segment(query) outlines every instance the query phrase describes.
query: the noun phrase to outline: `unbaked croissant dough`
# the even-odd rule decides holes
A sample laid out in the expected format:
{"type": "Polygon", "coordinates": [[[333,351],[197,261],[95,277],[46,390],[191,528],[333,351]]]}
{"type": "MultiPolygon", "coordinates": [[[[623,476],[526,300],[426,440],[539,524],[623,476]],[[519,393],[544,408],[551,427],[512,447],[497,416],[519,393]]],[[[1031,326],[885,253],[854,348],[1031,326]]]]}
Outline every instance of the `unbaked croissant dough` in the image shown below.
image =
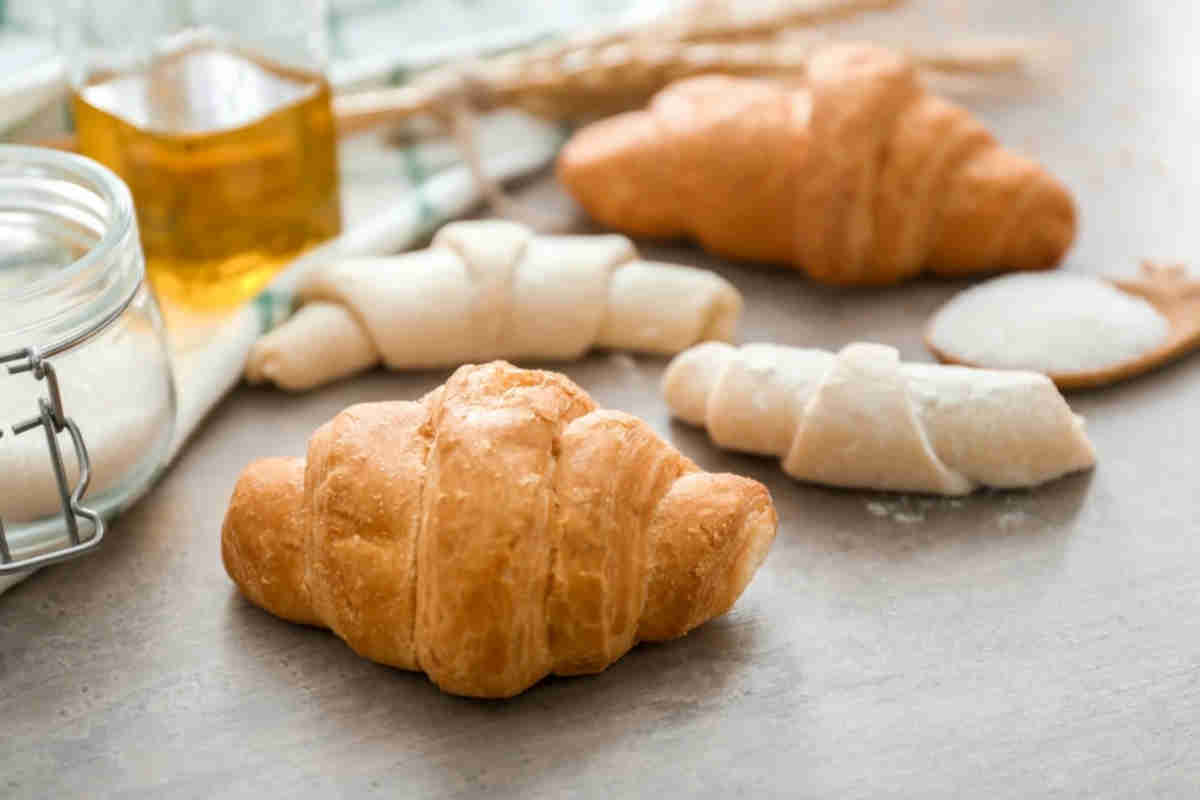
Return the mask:
{"type": "Polygon", "coordinates": [[[601,671],[640,641],[673,639],[731,608],[765,557],[776,531],[776,513],[764,486],[743,477],[703,472],[634,416],[598,409],[588,395],[562,375],[495,363],[459,368],[446,383],[419,401],[354,405],[316,431],[304,459],[268,459],[249,465],[238,482],[222,529],[222,553],[227,572],[250,601],[288,620],[328,627],[366,658],[405,669],[422,670],[447,692],[487,698],[516,694],[549,674],[570,675],[601,671]]]}
{"type": "Polygon", "coordinates": [[[1093,465],[1095,457],[1081,418],[1074,415],[1052,382],[1042,374],[900,362],[896,349],[876,344],[851,344],[838,353],[753,343],[740,348],[709,342],[684,351],[669,364],[662,385],[671,412],[688,423],[705,426],[714,442],[730,449],[781,457],[785,473],[800,479],[829,485],[959,495],[982,486],[1005,488],[1032,486],[1093,465]]]}
{"type": "Polygon", "coordinates": [[[740,293],[724,279],[706,270],[640,260],[631,242],[623,236],[536,236],[526,227],[504,220],[456,222],[442,228],[428,249],[389,258],[350,259],[329,265],[309,279],[298,294],[303,305],[290,319],[255,343],[245,371],[250,382],[270,381],[288,390],[308,389],[383,362],[392,369],[445,367],[494,358],[564,360],[577,359],[594,346],[672,355],[702,340],[731,340],[743,305],[740,293]]]}

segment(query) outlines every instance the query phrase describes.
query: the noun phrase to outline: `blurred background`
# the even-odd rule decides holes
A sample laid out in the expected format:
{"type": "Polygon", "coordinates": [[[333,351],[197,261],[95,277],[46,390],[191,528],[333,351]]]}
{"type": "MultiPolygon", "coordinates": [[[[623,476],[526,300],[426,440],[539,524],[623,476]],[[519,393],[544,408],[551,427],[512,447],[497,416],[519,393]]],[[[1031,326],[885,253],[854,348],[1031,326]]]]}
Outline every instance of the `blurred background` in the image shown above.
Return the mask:
{"type": "MultiPolygon", "coordinates": [[[[661,15],[669,0],[578,0],[574,2],[527,2],[455,0],[328,0],[324,17],[329,41],[331,82],[339,86],[388,83],[403,78],[409,71],[464,56],[506,49],[574,29],[599,24],[612,25],[661,15]]],[[[83,5],[67,0],[5,0],[0,3],[0,95],[7,99],[0,113],[0,134],[10,137],[39,133],[61,125],[57,111],[46,102],[66,75],[55,48],[55,29],[61,18],[78,14],[83,5]],[[14,105],[8,98],[23,98],[14,105]]],[[[102,0],[85,5],[126,27],[136,23],[146,4],[121,0],[102,0]]]]}

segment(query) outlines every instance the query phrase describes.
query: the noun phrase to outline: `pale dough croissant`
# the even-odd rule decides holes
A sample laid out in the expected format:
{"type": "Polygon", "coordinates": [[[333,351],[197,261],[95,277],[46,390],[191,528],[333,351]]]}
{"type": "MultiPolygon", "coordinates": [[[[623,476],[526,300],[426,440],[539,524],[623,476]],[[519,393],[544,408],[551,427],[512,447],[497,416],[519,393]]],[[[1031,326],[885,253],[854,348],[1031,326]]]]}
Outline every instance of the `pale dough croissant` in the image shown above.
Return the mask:
{"type": "Polygon", "coordinates": [[[781,457],[784,472],[803,480],[837,486],[959,495],[981,486],[1004,488],[1029,487],[1093,465],[1096,458],[1080,417],[1074,415],[1051,381],[1042,374],[901,362],[894,347],[854,343],[838,353],[754,343],[740,348],[709,342],[684,351],[669,364],[662,383],[670,410],[683,421],[705,426],[714,442],[726,448],[781,457]]]}
{"type": "Polygon", "coordinates": [[[806,88],[791,89],[751,79],[711,76],[685,80],[660,91],[647,110],[622,114],[582,128],[566,145],[557,164],[560,179],[591,216],[606,226],[634,235],[654,237],[693,236],[715,253],[738,258],[794,265],[821,282],[849,285],[889,284],[928,270],[949,275],[1006,269],[1038,269],[1056,266],[1075,236],[1075,209],[1067,189],[1037,164],[1001,148],[989,132],[965,110],[923,90],[911,64],[900,55],[872,45],[838,44],[818,50],[810,63],[806,88]]]}
{"type": "Polygon", "coordinates": [[[672,355],[699,341],[732,339],[742,307],[742,296],[731,284],[710,271],[639,260],[631,242],[623,236],[535,236],[528,228],[511,222],[492,220],[451,223],[440,230],[429,249],[390,258],[353,259],[331,264],[308,280],[299,293],[303,305],[288,321],[255,343],[245,371],[251,382],[270,381],[288,390],[308,389],[383,362],[392,369],[445,367],[495,358],[565,360],[578,358],[594,346],[672,355]]]}
{"type": "Polygon", "coordinates": [[[765,557],[776,531],[776,514],[766,488],[750,479],[701,471],[636,417],[598,409],[586,393],[558,373],[518,369],[502,361],[465,367],[420,401],[354,405],[316,431],[305,459],[268,459],[249,465],[238,482],[222,529],[222,553],[227,572],[250,601],[288,620],[329,627],[362,656],[400,668],[425,671],[445,692],[482,697],[508,697],[548,676],[599,672],[640,641],[673,639],[730,608],[765,557]]]}

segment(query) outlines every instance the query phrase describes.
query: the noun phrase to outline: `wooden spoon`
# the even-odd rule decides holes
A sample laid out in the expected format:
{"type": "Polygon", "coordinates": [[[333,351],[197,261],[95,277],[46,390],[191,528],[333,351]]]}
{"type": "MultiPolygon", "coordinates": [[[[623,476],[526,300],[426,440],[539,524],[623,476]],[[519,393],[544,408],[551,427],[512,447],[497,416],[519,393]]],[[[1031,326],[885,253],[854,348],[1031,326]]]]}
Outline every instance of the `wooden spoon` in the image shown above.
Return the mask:
{"type": "MultiPolygon", "coordinates": [[[[1182,265],[1160,265],[1144,260],[1139,276],[1135,278],[1106,280],[1121,291],[1144,299],[1157,309],[1168,321],[1168,335],[1161,345],[1138,356],[1097,370],[1047,374],[1061,390],[1092,388],[1112,384],[1152,370],[1183,356],[1200,346],[1200,281],[1189,279],[1186,267],[1182,265]]],[[[940,362],[978,367],[988,367],[963,360],[933,345],[928,328],[924,338],[927,347],[940,362]]]]}

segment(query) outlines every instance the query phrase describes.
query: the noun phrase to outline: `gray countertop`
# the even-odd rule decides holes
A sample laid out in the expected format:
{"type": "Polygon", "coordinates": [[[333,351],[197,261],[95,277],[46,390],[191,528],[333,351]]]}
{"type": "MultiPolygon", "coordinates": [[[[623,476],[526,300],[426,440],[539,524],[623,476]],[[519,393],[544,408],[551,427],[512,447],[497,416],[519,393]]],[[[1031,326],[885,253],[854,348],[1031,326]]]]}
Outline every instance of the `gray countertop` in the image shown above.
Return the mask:
{"type": "MultiPolygon", "coordinates": [[[[733,611],[678,642],[637,648],[599,677],[548,680],[510,702],[479,702],[441,694],[426,678],[362,661],[330,634],[281,622],[241,600],[222,571],[218,545],[220,522],[237,473],[253,457],[301,453],[312,429],[351,402],[414,397],[443,381],[447,373],[371,374],[302,397],[240,387],[211,417],[161,484],[118,522],[100,554],[44,571],[0,599],[0,797],[297,797],[760,796],[870,798],[1185,797],[1200,787],[1200,511],[1198,484],[1200,357],[1110,390],[1071,395],[1100,452],[1098,469],[1029,492],[985,493],[954,501],[832,490],[791,482],[771,461],[720,453],[698,432],[671,422],[656,390],[665,361],[600,354],[562,369],[606,405],[639,414],[705,468],[743,472],[769,485],[782,523],[771,556],[733,611]]],[[[1187,260],[1200,242],[1193,191],[1200,178],[1200,59],[1193,44],[1200,17],[1194,2],[1022,1],[999,4],[933,3],[924,22],[958,29],[973,19],[988,33],[1051,32],[1072,45],[1059,81],[1021,98],[981,98],[974,105],[1006,141],[1034,152],[1068,181],[1078,197],[1084,225],[1066,269],[1107,274],[1131,273],[1143,256],[1187,260]]],[[[748,299],[743,339],[836,347],[856,338],[893,343],[911,359],[927,359],[919,335],[929,313],[964,284],[925,282],[883,291],[850,292],[822,289],[791,273],[719,262],[682,247],[649,249],[654,256],[712,266],[735,282],[748,299]]],[[[527,191],[535,202],[563,202],[545,179],[527,191]]]]}

